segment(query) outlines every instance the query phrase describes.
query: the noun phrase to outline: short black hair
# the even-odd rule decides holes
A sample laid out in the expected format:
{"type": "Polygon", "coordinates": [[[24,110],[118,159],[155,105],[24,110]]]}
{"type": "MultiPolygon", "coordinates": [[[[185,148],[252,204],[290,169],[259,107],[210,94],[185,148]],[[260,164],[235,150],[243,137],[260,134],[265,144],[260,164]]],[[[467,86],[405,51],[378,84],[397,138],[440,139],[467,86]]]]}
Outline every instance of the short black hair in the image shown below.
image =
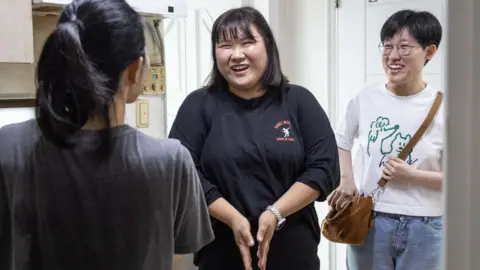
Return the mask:
{"type": "Polygon", "coordinates": [[[442,38],[442,27],[439,21],[432,13],[425,11],[416,11],[407,9],[405,10],[401,10],[395,13],[388,18],[381,29],[380,34],[380,38],[381,42],[391,38],[395,35],[406,29],[409,31],[409,32],[424,49],[431,45],[435,45],[438,49],[442,38]]]}
{"type": "Polygon", "coordinates": [[[68,138],[82,128],[93,115],[102,115],[110,128],[109,110],[119,86],[121,74],[130,64],[141,56],[145,56],[144,20],[125,0],[75,0],[69,4],[65,6],[58,20],[56,28],[47,38],[38,61],[36,72],[36,121],[44,137],[59,147],[72,147],[68,142],[68,138]]]}
{"type": "Polygon", "coordinates": [[[268,88],[282,88],[288,81],[282,71],[277,44],[271,29],[263,15],[257,9],[247,6],[238,8],[230,9],[219,16],[215,21],[212,28],[211,39],[211,43],[213,62],[213,66],[207,82],[207,88],[229,85],[226,80],[219,71],[215,54],[216,44],[223,40],[230,38],[236,39],[240,36],[253,39],[251,28],[254,25],[264,40],[267,54],[267,67],[266,71],[263,75],[262,80],[263,85],[268,88]]]}

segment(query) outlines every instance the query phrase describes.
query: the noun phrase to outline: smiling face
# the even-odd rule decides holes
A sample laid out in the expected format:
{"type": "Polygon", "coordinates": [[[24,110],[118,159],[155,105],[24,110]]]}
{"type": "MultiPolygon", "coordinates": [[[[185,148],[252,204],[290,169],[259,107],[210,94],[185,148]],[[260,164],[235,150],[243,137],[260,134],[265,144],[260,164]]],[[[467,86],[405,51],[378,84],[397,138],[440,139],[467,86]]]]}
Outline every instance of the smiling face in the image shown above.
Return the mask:
{"type": "Polygon", "coordinates": [[[423,48],[407,29],[404,29],[392,37],[383,41],[383,50],[384,50],[382,58],[384,69],[390,83],[396,86],[408,85],[412,85],[422,80],[422,73],[425,62],[431,60],[437,51],[436,45],[431,45],[425,48],[423,48]]]}
{"type": "Polygon", "coordinates": [[[231,90],[242,91],[256,91],[262,88],[262,78],[267,68],[268,58],[264,40],[254,25],[250,27],[250,33],[239,33],[235,36],[229,35],[224,35],[224,38],[220,39],[215,46],[215,55],[217,67],[221,74],[227,81],[231,90]]]}

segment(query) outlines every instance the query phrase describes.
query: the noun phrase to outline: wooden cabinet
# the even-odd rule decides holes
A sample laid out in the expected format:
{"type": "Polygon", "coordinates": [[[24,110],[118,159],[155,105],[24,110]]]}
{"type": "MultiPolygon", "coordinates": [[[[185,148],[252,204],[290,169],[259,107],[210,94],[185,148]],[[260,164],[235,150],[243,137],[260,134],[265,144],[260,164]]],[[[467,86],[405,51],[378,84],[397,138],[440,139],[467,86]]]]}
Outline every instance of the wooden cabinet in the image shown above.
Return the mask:
{"type": "MultiPolygon", "coordinates": [[[[33,33],[32,37],[33,41],[33,46],[32,63],[25,63],[16,62],[0,63],[0,100],[19,99],[30,99],[35,97],[36,90],[35,85],[35,72],[36,62],[42,50],[44,42],[55,27],[58,17],[52,16],[35,16],[33,18],[33,33]]],[[[17,1],[26,1],[24,0],[14,0],[17,1]]],[[[0,42],[4,42],[1,38],[0,42]]],[[[6,0],[0,0],[1,2],[6,0]]]]}
{"type": "Polygon", "coordinates": [[[33,63],[34,59],[33,37],[32,14],[32,2],[29,0],[0,0],[0,63],[33,63]]]}

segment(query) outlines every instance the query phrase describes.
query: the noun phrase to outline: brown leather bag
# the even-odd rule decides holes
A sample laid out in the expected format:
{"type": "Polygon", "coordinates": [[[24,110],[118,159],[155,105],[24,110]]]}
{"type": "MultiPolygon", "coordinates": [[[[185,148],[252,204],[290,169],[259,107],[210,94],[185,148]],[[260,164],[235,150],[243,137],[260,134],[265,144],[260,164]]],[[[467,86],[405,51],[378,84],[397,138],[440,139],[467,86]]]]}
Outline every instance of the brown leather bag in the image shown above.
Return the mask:
{"type": "MultiPolygon", "coordinates": [[[[344,203],[339,210],[331,209],[322,223],[322,233],[325,238],[332,242],[354,245],[360,245],[364,243],[368,233],[373,227],[373,205],[376,192],[381,188],[385,186],[388,181],[382,177],[378,182],[378,186],[369,194],[364,196],[360,195],[356,195],[350,200],[344,203]]],[[[426,118],[418,130],[400,153],[398,157],[403,160],[405,159],[430,125],[434,118],[442,102],[443,97],[443,93],[438,92],[435,100],[426,118]]]]}

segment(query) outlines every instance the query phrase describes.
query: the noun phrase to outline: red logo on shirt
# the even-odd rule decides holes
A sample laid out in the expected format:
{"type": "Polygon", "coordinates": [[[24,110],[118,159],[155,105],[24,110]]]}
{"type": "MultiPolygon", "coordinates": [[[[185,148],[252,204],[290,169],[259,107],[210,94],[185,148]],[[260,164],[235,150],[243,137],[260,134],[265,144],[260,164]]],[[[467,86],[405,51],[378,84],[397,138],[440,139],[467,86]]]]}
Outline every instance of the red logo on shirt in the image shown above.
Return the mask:
{"type": "Polygon", "coordinates": [[[289,120],[284,120],[279,122],[273,127],[276,129],[282,132],[284,134],[280,137],[278,137],[277,136],[276,141],[290,141],[292,142],[296,140],[290,136],[292,135],[290,134],[291,130],[291,124],[289,120]]]}

